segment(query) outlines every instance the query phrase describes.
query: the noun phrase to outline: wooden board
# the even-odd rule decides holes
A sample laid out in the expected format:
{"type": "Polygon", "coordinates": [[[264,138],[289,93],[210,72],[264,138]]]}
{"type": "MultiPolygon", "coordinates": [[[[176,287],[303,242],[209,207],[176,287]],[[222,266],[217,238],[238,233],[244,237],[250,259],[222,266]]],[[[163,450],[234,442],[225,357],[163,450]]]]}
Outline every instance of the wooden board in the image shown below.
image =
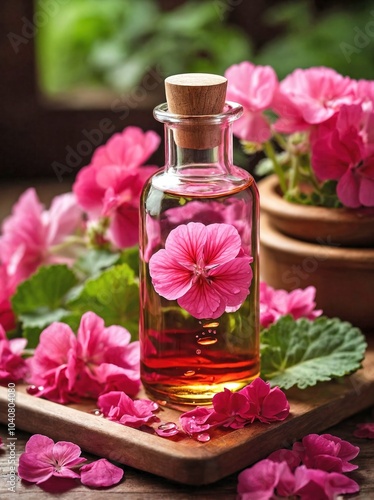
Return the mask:
{"type": "MultiPolygon", "coordinates": [[[[342,380],[319,384],[306,390],[291,390],[287,392],[291,407],[291,414],[284,422],[268,425],[256,423],[239,430],[216,430],[208,443],[202,443],[187,437],[167,439],[145,432],[118,424],[93,415],[89,412],[96,407],[94,402],[67,406],[60,405],[28,395],[22,386],[17,388],[16,399],[16,427],[31,433],[42,433],[56,440],[67,440],[78,444],[83,450],[184,484],[195,485],[209,484],[238,471],[263,458],[276,449],[288,446],[294,441],[309,433],[322,431],[350,416],[374,404],[374,341],[368,349],[363,368],[353,375],[342,380]]],[[[7,388],[0,387],[0,422],[6,423],[7,388]]],[[[159,415],[162,421],[177,421],[180,413],[175,410],[162,408],[159,415]]]]}

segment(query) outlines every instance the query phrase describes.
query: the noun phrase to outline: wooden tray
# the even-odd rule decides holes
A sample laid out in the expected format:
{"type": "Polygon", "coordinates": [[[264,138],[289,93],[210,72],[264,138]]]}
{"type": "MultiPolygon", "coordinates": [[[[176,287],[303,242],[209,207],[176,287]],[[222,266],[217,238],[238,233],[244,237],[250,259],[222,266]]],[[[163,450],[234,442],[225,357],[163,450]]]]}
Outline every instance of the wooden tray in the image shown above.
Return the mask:
{"type": "MultiPolygon", "coordinates": [[[[28,395],[25,391],[25,386],[18,386],[16,396],[16,427],[31,433],[39,433],[47,435],[55,440],[67,440],[78,444],[83,450],[184,484],[195,485],[209,484],[240,470],[265,457],[274,450],[291,445],[293,441],[309,433],[320,432],[348,417],[374,404],[374,342],[370,344],[362,369],[351,376],[338,381],[322,383],[306,390],[288,390],[287,394],[291,405],[291,415],[283,422],[269,425],[256,423],[239,430],[216,430],[208,443],[202,443],[187,437],[167,439],[105,420],[90,413],[95,407],[94,401],[78,405],[64,406],[28,395]]],[[[0,387],[0,422],[7,424],[7,388],[0,387]]],[[[159,414],[160,420],[178,422],[179,411],[162,408],[159,414]]]]}

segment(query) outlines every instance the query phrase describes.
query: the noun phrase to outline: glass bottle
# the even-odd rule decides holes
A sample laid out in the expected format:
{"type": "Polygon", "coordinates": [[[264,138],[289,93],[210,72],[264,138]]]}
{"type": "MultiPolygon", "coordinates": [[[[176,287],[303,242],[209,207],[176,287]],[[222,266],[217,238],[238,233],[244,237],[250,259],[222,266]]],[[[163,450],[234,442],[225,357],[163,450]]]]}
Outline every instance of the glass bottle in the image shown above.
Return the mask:
{"type": "Polygon", "coordinates": [[[258,236],[259,211],[258,192],[253,178],[248,172],[232,165],[232,122],[242,115],[242,107],[235,103],[225,102],[227,80],[215,75],[188,74],[169,77],[165,82],[168,102],[155,108],[154,115],[165,127],[165,167],[152,176],[144,188],[141,203],[140,242],[140,334],[142,382],[149,396],[172,406],[210,404],[214,395],[224,389],[239,390],[259,375],[259,281],[258,236]]]}

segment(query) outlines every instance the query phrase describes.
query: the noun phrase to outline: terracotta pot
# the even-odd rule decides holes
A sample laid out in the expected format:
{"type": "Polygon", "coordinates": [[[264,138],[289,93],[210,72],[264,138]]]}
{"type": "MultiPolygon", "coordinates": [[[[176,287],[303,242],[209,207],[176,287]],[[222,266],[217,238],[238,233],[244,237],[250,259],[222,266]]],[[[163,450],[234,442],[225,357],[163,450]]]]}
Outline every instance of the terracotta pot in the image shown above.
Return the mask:
{"type": "Polygon", "coordinates": [[[272,226],[276,228],[282,233],[304,241],[335,246],[364,247],[374,248],[374,208],[366,208],[355,210],[343,208],[329,208],[300,205],[288,202],[281,197],[277,177],[273,175],[264,179],[258,184],[261,200],[261,211],[270,217],[272,226]]]}
{"type": "MultiPolygon", "coordinates": [[[[330,210],[295,205],[281,199],[276,189],[276,183],[273,178],[259,183],[261,211],[260,252],[260,266],[262,279],[275,288],[282,288],[290,291],[296,288],[304,288],[311,285],[317,288],[316,298],[317,306],[323,310],[325,315],[346,320],[366,331],[374,331],[374,248],[348,248],[342,244],[349,232],[352,222],[345,231],[339,229],[339,224],[336,220],[331,224],[325,219],[319,222],[316,216],[317,212],[323,213],[326,218],[330,210]],[[314,243],[305,241],[305,233],[311,239],[313,233],[314,243]],[[307,212],[308,216],[303,220],[300,215],[307,212]],[[275,203],[278,207],[277,212],[273,214],[275,203]],[[300,232],[304,234],[302,239],[297,237],[300,232]],[[296,238],[282,232],[295,234],[296,238]],[[335,244],[330,247],[325,243],[335,244]],[[312,229],[308,229],[310,222],[312,229]]],[[[363,230],[370,239],[374,226],[367,223],[366,215],[364,224],[362,224],[363,230]]],[[[347,217],[354,216],[353,212],[343,210],[344,225],[348,224],[347,217]]],[[[360,238],[360,232],[353,229],[356,240],[366,243],[366,238],[360,238]]],[[[336,219],[339,209],[332,209],[334,213],[332,219],[336,219]]]]}

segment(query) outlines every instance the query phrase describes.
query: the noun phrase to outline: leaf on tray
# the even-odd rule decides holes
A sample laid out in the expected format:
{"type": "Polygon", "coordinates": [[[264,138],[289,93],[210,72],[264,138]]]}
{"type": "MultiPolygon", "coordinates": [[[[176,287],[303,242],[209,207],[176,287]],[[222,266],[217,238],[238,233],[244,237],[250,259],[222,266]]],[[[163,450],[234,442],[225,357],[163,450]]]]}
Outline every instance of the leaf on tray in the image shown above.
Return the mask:
{"type": "Polygon", "coordinates": [[[276,385],[282,388],[287,389],[295,385],[301,389],[312,386],[321,381],[326,381],[352,373],[361,367],[367,345],[364,336],[359,329],[348,323],[335,318],[320,317],[312,322],[303,318],[296,321],[288,316],[281,318],[273,325],[261,333],[261,376],[270,382],[272,386],[276,385]]]}

